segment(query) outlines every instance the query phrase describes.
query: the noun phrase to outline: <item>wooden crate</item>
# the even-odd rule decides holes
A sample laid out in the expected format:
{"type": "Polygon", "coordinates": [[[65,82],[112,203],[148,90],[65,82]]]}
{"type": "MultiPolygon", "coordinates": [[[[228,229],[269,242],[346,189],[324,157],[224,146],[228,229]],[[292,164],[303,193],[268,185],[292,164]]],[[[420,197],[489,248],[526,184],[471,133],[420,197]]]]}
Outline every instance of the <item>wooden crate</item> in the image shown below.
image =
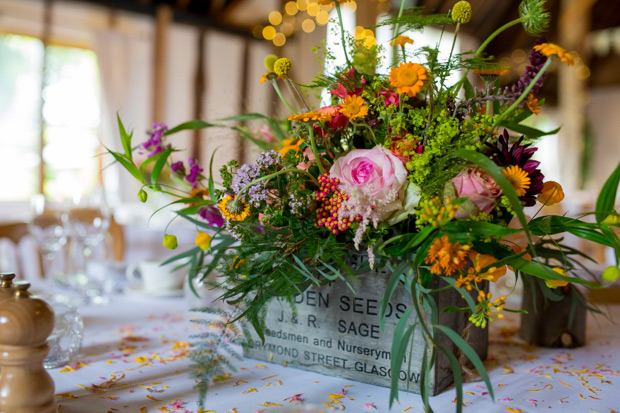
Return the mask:
{"type": "MultiPolygon", "coordinates": [[[[358,277],[362,284],[355,286],[355,294],[342,282],[334,282],[320,288],[312,287],[295,298],[297,315],[293,315],[291,307],[286,301],[272,300],[267,308],[265,343],[253,332],[246,353],[247,357],[291,366],[320,373],[382,386],[389,387],[392,373],[390,367],[392,336],[399,319],[411,304],[411,298],[401,285],[397,288],[388,307],[385,322],[385,332],[381,333],[378,316],[382,297],[390,274],[371,272],[358,277]]],[[[424,345],[420,329],[414,333],[414,348],[409,371],[409,353],[399,372],[400,389],[419,393],[421,368],[424,345]]],[[[453,383],[452,372],[447,357],[440,355],[433,369],[429,386],[430,394],[435,395],[453,383]]],[[[467,330],[468,340],[481,357],[486,358],[488,339],[487,331],[473,327],[467,330]]],[[[438,293],[435,299],[440,309],[450,306],[466,306],[465,302],[454,289],[438,293]]],[[[464,314],[459,312],[439,314],[440,323],[462,333],[466,323],[464,314]]],[[[455,347],[449,339],[441,333],[439,342],[454,351],[455,347]]]]}

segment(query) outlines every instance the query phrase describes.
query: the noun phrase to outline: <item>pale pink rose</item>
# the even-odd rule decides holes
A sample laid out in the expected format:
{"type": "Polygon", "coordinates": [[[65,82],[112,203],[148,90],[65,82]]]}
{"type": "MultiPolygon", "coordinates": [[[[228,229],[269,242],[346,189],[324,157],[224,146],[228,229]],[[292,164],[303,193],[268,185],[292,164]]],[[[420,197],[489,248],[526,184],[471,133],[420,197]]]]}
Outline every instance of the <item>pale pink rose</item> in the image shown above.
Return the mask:
{"type": "MultiPolygon", "coordinates": [[[[403,186],[407,177],[407,171],[402,161],[388,150],[380,146],[371,149],[359,149],[353,150],[346,155],[337,159],[330,170],[330,176],[338,178],[340,182],[339,187],[351,197],[350,207],[360,212],[364,210],[368,211],[373,210],[379,215],[375,218],[382,219],[388,213],[401,209],[404,190],[403,186]]],[[[359,214],[363,216],[367,214],[363,213],[359,214]]]]}
{"type": "MultiPolygon", "coordinates": [[[[496,205],[497,199],[502,193],[500,188],[491,176],[479,167],[467,167],[451,180],[455,188],[457,198],[466,198],[474,204],[480,212],[490,213],[496,205]]],[[[471,214],[463,208],[459,208],[454,217],[461,219],[468,218],[471,214]]]]}

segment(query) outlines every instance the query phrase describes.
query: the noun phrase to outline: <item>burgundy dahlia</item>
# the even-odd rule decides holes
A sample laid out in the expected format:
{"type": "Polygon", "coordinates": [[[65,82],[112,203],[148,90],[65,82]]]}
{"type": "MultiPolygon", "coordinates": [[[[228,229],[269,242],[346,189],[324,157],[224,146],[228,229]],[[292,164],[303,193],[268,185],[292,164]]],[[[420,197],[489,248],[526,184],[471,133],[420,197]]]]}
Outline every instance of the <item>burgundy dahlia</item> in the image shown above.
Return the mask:
{"type": "MultiPolygon", "coordinates": [[[[506,169],[512,166],[518,167],[526,174],[522,174],[521,179],[525,178],[527,181],[522,181],[520,188],[522,192],[519,197],[525,206],[533,206],[536,202],[536,195],[542,192],[544,176],[538,168],[540,162],[532,159],[533,154],[539,149],[535,147],[530,147],[531,144],[522,145],[523,136],[510,146],[508,133],[505,129],[498,139],[495,145],[491,145],[487,155],[499,166],[503,168],[506,174],[507,170],[514,170],[514,168],[506,169]]],[[[512,183],[511,176],[507,175],[507,177],[512,183]]]]}

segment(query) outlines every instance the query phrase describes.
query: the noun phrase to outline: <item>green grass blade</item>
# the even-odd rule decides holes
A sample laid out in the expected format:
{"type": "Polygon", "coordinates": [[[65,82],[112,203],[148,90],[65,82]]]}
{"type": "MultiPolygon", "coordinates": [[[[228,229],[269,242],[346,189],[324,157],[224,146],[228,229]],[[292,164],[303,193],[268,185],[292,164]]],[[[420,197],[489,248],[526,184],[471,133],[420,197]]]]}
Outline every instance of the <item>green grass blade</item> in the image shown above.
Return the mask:
{"type": "Polygon", "coordinates": [[[614,170],[605,183],[597,199],[595,217],[596,215],[596,221],[600,223],[610,214],[614,207],[615,203],[618,186],[620,182],[620,162],[615,170],[614,170]]]}
{"type": "Polygon", "coordinates": [[[493,401],[495,400],[494,395],[493,388],[485,368],[479,357],[473,349],[462,337],[449,327],[437,324],[433,326],[433,327],[438,329],[444,333],[463,353],[473,364],[482,378],[493,401]]]}
{"type": "Polygon", "coordinates": [[[381,303],[380,307],[379,318],[380,328],[382,332],[384,331],[385,319],[385,315],[390,301],[394,292],[398,286],[399,281],[401,276],[409,265],[406,261],[398,265],[393,271],[387,283],[381,303]]]}

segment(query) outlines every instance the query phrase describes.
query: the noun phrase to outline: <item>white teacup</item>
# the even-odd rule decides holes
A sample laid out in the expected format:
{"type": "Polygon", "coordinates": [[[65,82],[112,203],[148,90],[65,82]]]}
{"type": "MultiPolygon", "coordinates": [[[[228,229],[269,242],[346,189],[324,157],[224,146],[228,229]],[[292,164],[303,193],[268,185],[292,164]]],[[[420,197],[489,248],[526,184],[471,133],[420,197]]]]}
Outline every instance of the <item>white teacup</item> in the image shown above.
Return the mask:
{"type": "Polygon", "coordinates": [[[126,272],[127,278],[131,281],[136,281],[141,283],[144,292],[149,293],[163,293],[176,290],[182,290],[184,278],[187,276],[188,266],[173,270],[184,263],[181,261],[176,261],[165,265],[161,265],[162,261],[152,261],[146,260],[128,265],[126,272]]]}

